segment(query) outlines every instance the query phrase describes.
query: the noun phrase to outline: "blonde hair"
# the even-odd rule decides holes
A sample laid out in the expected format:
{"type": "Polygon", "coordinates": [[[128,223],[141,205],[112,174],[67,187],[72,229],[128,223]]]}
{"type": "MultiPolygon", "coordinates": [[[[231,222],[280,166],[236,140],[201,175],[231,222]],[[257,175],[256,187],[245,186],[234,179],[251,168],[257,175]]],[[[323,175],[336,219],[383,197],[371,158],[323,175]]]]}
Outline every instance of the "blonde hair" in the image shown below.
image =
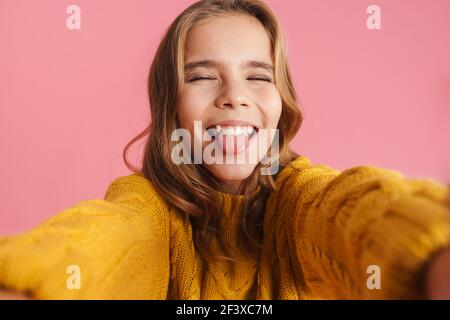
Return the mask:
{"type": "MultiPolygon", "coordinates": [[[[201,21],[230,14],[244,14],[257,18],[266,29],[271,41],[275,75],[275,84],[282,99],[282,110],[278,125],[279,133],[279,147],[276,155],[271,154],[272,148],[268,149],[273,161],[278,161],[281,170],[299,155],[290,149],[289,144],[300,128],[303,118],[299,108],[299,100],[294,89],[288,64],[284,42],[278,21],[274,13],[262,0],[203,0],[195,3],[188,7],[175,19],[166,32],[156,52],[148,78],[148,89],[151,111],[151,122],[146,129],[128,143],[123,152],[124,162],[130,170],[142,173],[153,185],[158,192],[174,209],[188,214],[191,220],[195,246],[207,261],[214,258],[234,259],[230,257],[214,256],[210,250],[209,243],[213,234],[222,232],[216,220],[223,208],[221,198],[216,191],[227,191],[202,164],[174,164],[171,159],[171,150],[177,142],[170,139],[172,133],[177,127],[177,111],[184,84],[184,51],[186,38],[190,30],[201,21]],[[130,146],[148,134],[141,170],[135,168],[127,161],[127,152],[130,146]]],[[[244,196],[238,210],[243,210],[239,236],[246,253],[256,258],[261,241],[265,204],[269,193],[275,190],[274,176],[259,174],[262,164],[258,163],[252,174],[240,184],[238,193],[244,196]],[[260,192],[254,192],[258,187],[260,192]]]]}

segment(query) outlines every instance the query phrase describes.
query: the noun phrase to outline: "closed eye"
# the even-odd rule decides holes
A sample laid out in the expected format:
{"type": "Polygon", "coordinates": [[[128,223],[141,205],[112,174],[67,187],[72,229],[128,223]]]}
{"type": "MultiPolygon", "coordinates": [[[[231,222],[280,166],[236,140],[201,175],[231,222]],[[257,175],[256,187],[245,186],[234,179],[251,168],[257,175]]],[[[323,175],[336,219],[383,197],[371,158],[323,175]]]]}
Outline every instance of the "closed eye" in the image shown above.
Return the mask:
{"type": "Polygon", "coordinates": [[[273,81],[269,78],[249,78],[247,79],[252,80],[265,81],[270,83],[273,81]]]}
{"type": "MultiPolygon", "coordinates": [[[[194,77],[187,79],[187,82],[192,82],[200,80],[215,80],[215,78],[209,77],[194,77]]],[[[266,78],[252,77],[247,79],[250,80],[263,81],[271,83],[273,81],[269,78],[266,78]]]]}
{"type": "Polygon", "coordinates": [[[189,79],[187,79],[187,82],[192,82],[200,80],[213,80],[216,78],[208,77],[193,77],[189,79]]]}

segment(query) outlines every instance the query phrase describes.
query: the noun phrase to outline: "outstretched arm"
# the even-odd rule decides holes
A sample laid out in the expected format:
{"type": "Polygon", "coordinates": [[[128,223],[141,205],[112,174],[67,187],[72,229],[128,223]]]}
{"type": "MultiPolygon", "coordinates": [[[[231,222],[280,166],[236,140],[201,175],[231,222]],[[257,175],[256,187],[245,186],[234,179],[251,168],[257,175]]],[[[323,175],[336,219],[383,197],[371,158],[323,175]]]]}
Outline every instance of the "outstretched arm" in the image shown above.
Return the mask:
{"type": "MultiPolygon", "coordinates": [[[[0,238],[0,287],[20,292],[29,292],[32,297],[42,299],[166,299],[170,271],[169,252],[169,228],[167,218],[167,206],[153,191],[146,181],[137,177],[118,178],[108,189],[105,199],[95,199],[83,201],[71,208],[66,209],[30,231],[9,238],[0,238]]],[[[4,296],[13,294],[4,292],[4,296]]]]}
{"type": "Polygon", "coordinates": [[[438,291],[437,283],[443,282],[445,272],[447,280],[450,268],[444,269],[448,264],[448,253],[438,258],[438,253],[444,253],[450,242],[450,211],[447,205],[449,191],[447,187],[434,181],[426,179],[418,180],[406,179],[400,172],[368,166],[351,168],[341,172],[326,166],[314,166],[307,163],[298,173],[292,174],[286,184],[289,188],[282,192],[285,199],[280,201],[290,208],[291,213],[286,224],[292,226],[289,232],[295,251],[295,263],[299,266],[311,295],[318,298],[393,299],[426,298],[428,293],[429,297],[435,298],[443,292],[441,287],[438,291]],[[377,272],[380,282],[376,281],[377,272]]]}

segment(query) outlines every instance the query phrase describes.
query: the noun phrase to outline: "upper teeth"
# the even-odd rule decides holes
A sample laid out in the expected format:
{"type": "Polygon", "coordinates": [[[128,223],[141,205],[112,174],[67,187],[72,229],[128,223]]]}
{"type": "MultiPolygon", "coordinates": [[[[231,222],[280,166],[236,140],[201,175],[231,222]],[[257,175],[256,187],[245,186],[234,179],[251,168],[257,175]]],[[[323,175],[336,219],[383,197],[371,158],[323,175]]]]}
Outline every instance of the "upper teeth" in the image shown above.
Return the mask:
{"type": "Polygon", "coordinates": [[[215,125],[215,129],[218,134],[227,135],[236,135],[245,134],[250,135],[254,133],[255,129],[253,126],[245,126],[225,127],[223,128],[219,125],[215,125]]]}

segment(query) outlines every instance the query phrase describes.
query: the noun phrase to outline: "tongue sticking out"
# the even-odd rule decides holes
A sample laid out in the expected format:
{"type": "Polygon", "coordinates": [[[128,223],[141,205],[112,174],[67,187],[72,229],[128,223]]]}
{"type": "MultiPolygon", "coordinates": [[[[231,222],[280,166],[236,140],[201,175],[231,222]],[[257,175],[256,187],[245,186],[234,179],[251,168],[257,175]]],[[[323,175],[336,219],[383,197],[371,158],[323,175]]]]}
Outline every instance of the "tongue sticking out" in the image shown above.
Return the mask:
{"type": "Polygon", "coordinates": [[[247,149],[249,144],[249,139],[248,135],[219,135],[217,138],[219,145],[223,151],[224,152],[228,154],[237,154],[247,149]]]}

